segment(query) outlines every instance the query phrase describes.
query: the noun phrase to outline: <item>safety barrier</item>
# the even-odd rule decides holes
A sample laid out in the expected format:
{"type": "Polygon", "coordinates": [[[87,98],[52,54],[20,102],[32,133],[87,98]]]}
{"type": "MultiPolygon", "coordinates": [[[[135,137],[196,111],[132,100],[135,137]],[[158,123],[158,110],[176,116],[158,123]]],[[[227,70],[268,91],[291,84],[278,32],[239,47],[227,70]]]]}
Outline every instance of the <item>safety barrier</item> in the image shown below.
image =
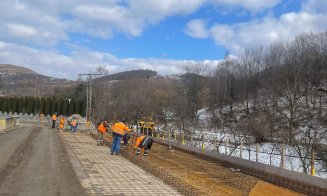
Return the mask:
{"type": "Polygon", "coordinates": [[[250,175],[255,176],[266,181],[276,185],[281,186],[294,191],[308,195],[327,195],[327,180],[325,179],[312,176],[305,174],[292,171],[278,167],[263,164],[235,157],[217,153],[217,152],[200,149],[195,147],[160,139],[154,138],[155,142],[166,146],[170,146],[178,150],[189,153],[210,161],[219,163],[227,167],[232,167],[240,169],[241,171],[250,175]]]}
{"type": "Polygon", "coordinates": [[[5,118],[0,118],[0,133],[3,134],[5,130],[12,127],[16,125],[16,119],[18,118],[14,117],[3,117],[5,118]]]}

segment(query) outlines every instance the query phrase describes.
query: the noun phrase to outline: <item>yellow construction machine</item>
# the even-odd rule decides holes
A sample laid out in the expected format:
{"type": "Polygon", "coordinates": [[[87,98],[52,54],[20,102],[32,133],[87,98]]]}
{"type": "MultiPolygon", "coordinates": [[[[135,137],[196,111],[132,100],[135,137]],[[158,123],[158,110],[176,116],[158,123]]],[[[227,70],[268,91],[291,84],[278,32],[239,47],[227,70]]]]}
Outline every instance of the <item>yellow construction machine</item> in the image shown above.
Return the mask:
{"type": "Polygon", "coordinates": [[[144,134],[145,135],[149,135],[153,136],[155,132],[155,126],[154,128],[155,123],[154,123],[152,118],[150,117],[142,117],[144,118],[140,118],[142,119],[137,121],[138,133],[144,134]]]}

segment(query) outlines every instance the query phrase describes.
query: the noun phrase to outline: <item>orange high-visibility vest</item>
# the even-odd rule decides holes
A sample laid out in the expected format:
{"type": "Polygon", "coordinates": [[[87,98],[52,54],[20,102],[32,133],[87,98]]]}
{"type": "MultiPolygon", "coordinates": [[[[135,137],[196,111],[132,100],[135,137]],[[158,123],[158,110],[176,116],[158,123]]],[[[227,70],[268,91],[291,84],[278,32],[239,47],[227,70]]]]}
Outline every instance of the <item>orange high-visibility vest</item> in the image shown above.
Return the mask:
{"type": "Polygon", "coordinates": [[[137,138],[135,142],[134,148],[138,148],[142,141],[145,137],[146,136],[141,136],[137,138]]]}
{"type": "Polygon", "coordinates": [[[107,129],[106,128],[104,125],[103,121],[99,126],[98,129],[100,131],[104,133],[104,131],[105,133],[107,129]]]}
{"type": "Polygon", "coordinates": [[[130,132],[132,131],[123,123],[121,122],[117,123],[115,123],[111,128],[113,132],[122,136],[125,134],[125,131],[130,132]]]}
{"type": "Polygon", "coordinates": [[[61,116],[59,128],[62,129],[64,128],[64,125],[65,119],[62,117],[61,116]]]}

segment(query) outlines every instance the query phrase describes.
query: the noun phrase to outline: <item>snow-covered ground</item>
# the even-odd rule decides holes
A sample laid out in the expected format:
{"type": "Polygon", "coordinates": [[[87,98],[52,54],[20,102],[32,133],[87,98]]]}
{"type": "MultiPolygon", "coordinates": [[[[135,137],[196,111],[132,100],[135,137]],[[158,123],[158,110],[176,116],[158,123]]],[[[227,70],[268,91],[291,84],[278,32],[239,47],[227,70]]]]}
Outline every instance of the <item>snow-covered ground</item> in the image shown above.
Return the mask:
{"type": "MultiPolygon", "coordinates": [[[[269,143],[266,143],[258,145],[258,162],[265,164],[274,166],[279,167],[281,166],[281,158],[282,146],[277,144],[269,143]]],[[[301,159],[297,156],[294,148],[286,145],[284,148],[285,150],[284,168],[290,170],[299,172],[303,173],[303,168],[301,159]]],[[[257,146],[255,143],[250,145],[244,145],[242,149],[242,158],[253,161],[257,160],[256,150],[257,146]]],[[[225,141],[219,144],[217,141],[217,147],[215,147],[215,144],[211,142],[204,142],[204,146],[206,150],[211,150],[216,151],[222,154],[225,154],[225,141]]],[[[316,174],[315,176],[327,179],[327,171],[323,167],[322,160],[315,160],[315,170],[316,174]]],[[[227,154],[236,157],[240,157],[240,145],[237,145],[237,147],[227,143],[227,154]]],[[[185,144],[194,146],[202,149],[202,141],[193,141],[192,144],[188,141],[186,141],[185,144]]],[[[307,173],[310,173],[310,158],[308,157],[304,159],[308,169],[307,173]]],[[[171,141],[174,141],[175,139],[171,137],[171,141]]]]}

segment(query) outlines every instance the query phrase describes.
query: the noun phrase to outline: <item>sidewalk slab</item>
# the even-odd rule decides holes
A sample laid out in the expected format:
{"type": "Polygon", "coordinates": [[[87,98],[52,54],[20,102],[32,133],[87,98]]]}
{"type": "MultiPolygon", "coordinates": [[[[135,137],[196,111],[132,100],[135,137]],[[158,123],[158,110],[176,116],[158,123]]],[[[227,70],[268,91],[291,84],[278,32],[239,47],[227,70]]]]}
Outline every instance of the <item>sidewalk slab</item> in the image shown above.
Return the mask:
{"type": "Polygon", "coordinates": [[[96,146],[96,141],[87,134],[83,133],[76,133],[76,134],[65,132],[59,132],[65,142],[66,147],[76,173],[82,185],[85,189],[87,194],[92,195],[180,195],[176,190],[166,184],[161,180],[153,176],[137,166],[133,164],[123,157],[110,155],[110,151],[108,147],[102,146],[96,146]]]}

